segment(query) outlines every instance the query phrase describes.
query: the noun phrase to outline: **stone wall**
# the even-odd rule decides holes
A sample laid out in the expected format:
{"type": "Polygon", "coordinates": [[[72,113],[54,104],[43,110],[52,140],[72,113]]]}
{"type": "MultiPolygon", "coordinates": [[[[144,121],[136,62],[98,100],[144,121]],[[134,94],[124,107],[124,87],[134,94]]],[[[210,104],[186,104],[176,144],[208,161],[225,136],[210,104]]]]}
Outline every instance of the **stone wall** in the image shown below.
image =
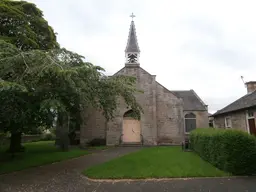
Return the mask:
{"type": "Polygon", "coordinates": [[[238,112],[234,112],[229,114],[221,115],[214,117],[214,127],[219,128],[225,128],[225,117],[229,116],[231,118],[232,128],[232,129],[236,129],[241,130],[248,132],[247,126],[246,113],[245,111],[240,111],[238,112]]]}
{"type": "Polygon", "coordinates": [[[215,117],[214,118],[214,128],[225,128],[225,116],[217,116],[215,117]]]}
{"type": "Polygon", "coordinates": [[[95,108],[89,107],[91,108],[88,108],[81,113],[83,121],[81,125],[80,132],[80,144],[82,145],[86,145],[87,142],[90,141],[95,138],[106,138],[106,120],[105,118],[100,111],[93,109],[95,108]]]}
{"type": "Polygon", "coordinates": [[[184,127],[183,116],[183,104],[182,100],[178,98],[174,95],[168,90],[164,87],[158,83],[157,84],[157,117],[158,139],[158,144],[165,143],[179,143],[183,140],[184,134],[183,125],[184,127]]]}
{"type": "Polygon", "coordinates": [[[209,126],[209,122],[208,111],[184,111],[184,116],[188,113],[192,113],[196,115],[196,127],[199,128],[208,128],[209,126]]]}
{"type": "MultiPolygon", "coordinates": [[[[122,75],[134,76],[137,80],[136,87],[145,93],[138,93],[135,95],[138,103],[142,106],[143,110],[140,121],[141,125],[141,131],[145,145],[156,145],[160,143],[180,143],[184,138],[184,124],[183,103],[182,99],[178,98],[163,86],[156,82],[155,75],[150,74],[137,65],[127,65],[113,76],[122,75]]],[[[123,116],[125,112],[129,110],[122,98],[119,101],[119,107],[115,114],[115,118],[111,121],[107,122],[100,112],[92,109],[87,109],[82,115],[84,122],[81,126],[80,140],[81,144],[88,142],[92,139],[101,137],[107,139],[107,145],[119,145],[122,138],[123,116]]],[[[208,115],[207,111],[200,112],[196,112],[197,118],[197,123],[199,127],[208,127],[208,115]]]]}
{"type": "MultiPolygon", "coordinates": [[[[147,145],[157,145],[157,137],[156,114],[156,87],[155,76],[153,76],[148,73],[137,65],[131,65],[133,66],[126,65],[126,67],[122,69],[114,75],[124,75],[133,76],[137,78],[137,85],[136,83],[137,88],[143,91],[145,93],[138,93],[135,95],[138,103],[142,106],[143,112],[141,115],[141,132],[143,136],[144,144],[147,145]]],[[[116,116],[112,121],[107,123],[107,145],[114,145],[119,144],[122,131],[122,126],[123,116],[125,112],[129,110],[125,104],[124,101],[120,100],[119,110],[116,112],[116,116]]]]}
{"type": "MultiPolygon", "coordinates": [[[[42,137],[42,135],[22,135],[21,139],[23,140],[20,142],[25,143],[39,141],[40,141],[40,140],[42,137]]],[[[0,135],[0,147],[3,146],[9,145],[10,143],[10,137],[6,137],[5,135],[0,135]]]]}

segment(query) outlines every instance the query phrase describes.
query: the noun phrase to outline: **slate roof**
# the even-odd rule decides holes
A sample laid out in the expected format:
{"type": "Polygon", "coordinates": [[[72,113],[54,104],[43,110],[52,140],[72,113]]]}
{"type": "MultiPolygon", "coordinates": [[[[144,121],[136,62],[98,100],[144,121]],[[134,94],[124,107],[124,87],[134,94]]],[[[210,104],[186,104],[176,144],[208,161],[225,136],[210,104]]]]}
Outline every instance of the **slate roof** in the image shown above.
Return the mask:
{"type": "Polygon", "coordinates": [[[194,90],[186,90],[182,91],[170,91],[179,98],[182,98],[184,103],[184,107],[183,105],[184,110],[197,110],[202,111],[207,110],[206,106],[197,95],[194,90]]]}
{"type": "Polygon", "coordinates": [[[140,52],[140,49],[139,48],[137,39],[135,26],[134,21],[131,21],[130,29],[129,34],[127,45],[125,51],[126,52],[140,52]]]}
{"type": "Polygon", "coordinates": [[[217,112],[212,115],[213,116],[215,116],[231,112],[236,111],[243,109],[244,109],[256,106],[256,91],[253,92],[248,94],[247,94],[228,105],[222,109],[217,111],[217,112]]]}

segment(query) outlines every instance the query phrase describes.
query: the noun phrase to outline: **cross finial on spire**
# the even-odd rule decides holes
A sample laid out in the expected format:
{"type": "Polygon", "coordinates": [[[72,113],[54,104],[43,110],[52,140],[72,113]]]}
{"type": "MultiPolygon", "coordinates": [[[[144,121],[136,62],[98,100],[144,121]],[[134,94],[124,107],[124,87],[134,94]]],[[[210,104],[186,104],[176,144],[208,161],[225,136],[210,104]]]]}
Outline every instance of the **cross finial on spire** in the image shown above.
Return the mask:
{"type": "Polygon", "coordinates": [[[133,19],[135,16],[133,13],[129,16],[132,18],[132,22],[133,20],[133,19]]]}

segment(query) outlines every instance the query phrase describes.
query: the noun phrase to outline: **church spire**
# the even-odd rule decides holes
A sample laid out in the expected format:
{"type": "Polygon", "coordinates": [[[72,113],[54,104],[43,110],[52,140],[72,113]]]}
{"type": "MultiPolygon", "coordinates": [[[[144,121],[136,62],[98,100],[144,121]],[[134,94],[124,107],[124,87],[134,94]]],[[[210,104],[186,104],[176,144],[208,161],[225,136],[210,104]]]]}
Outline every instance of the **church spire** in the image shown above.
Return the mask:
{"type": "Polygon", "coordinates": [[[131,21],[129,33],[126,49],[125,48],[126,62],[128,64],[139,64],[139,58],[140,50],[138,44],[136,33],[135,25],[133,19],[136,16],[132,13],[133,14],[129,17],[132,17],[132,21],[131,21]]]}

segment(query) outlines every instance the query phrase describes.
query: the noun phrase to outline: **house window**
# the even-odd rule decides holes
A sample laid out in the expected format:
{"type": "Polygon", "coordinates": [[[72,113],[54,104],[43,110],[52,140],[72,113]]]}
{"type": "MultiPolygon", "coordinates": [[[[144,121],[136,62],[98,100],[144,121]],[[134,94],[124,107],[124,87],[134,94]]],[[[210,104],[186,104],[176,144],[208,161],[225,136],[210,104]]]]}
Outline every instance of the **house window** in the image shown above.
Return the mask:
{"type": "Polygon", "coordinates": [[[231,117],[225,117],[225,128],[232,128],[231,117]]]}
{"type": "Polygon", "coordinates": [[[247,112],[248,114],[248,118],[254,118],[254,111],[253,110],[248,110],[247,112]]]}
{"type": "Polygon", "coordinates": [[[193,130],[196,129],[196,115],[192,113],[188,113],[190,114],[186,114],[185,117],[185,133],[188,133],[193,130]]]}

